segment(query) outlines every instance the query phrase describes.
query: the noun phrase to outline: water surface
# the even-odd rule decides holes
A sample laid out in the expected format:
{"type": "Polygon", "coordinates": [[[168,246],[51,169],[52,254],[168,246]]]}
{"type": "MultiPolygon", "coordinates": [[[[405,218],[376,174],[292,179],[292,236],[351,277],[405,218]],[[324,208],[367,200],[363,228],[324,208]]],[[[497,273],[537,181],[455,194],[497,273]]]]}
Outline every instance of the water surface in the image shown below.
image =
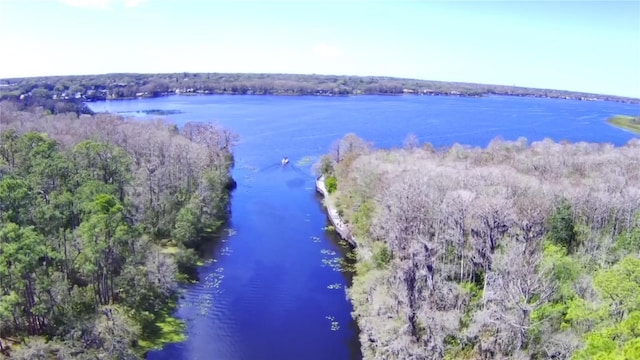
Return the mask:
{"type": "Polygon", "coordinates": [[[620,146],[635,135],[606,124],[605,119],[616,114],[640,114],[640,106],[616,103],[509,97],[470,98],[405,96],[315,97],[239,96],[173,96],[162,98],[90,103],[92,110],[125,113],[129,115],[150,110],[164,110],[172,112],[167,118],[181,126],[188,121],[211,121],[230,128],[240,135],[240,142],[235,150],[236,164],[233,174],[239,185],[232,198],[232,214],[228,235],[212,247],[206,264],[200,268],[201,283],[187,286],[176,315],[186,320],[188,339],[182,343],[168,345],[162,350],[149,353],[148,359],[360,359],[357,329],[350,316],[352,308],[346,299],[344,289],[349,283],[349,274],[341,272],[334,266],[347,251],[332,234],[323,230],[327,220],[315,192],[311,164],[327,151],[332,142],[351,131],[380,147],[400,146],[407,133],[413,133],[423,142],[430,142],[437,147],[459,143],[485,147],[496,135],[512,141],[523,135],[533,142],[548,137],[555,140],[609,142],[620,146]],[[292,162],[284,168],[279,164],[282,156],[288,156],[292,162]]]}

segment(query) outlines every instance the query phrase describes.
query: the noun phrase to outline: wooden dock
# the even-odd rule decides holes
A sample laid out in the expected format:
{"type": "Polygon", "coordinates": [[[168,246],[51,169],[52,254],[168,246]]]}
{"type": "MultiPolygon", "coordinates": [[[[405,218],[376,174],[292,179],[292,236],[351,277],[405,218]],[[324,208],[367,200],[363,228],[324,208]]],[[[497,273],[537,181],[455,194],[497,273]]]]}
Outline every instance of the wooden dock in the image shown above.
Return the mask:
{"type": "Polygon", "coordinates": [[[327,210],[327,214],[330,221],[334,227],[336,231],[341,237],[343,239],[350,243],[353,247],[357,246],[355,239],[351,233],[349,226],[343,221],[334,205],[331,202],[329,198],[329,193],[326,188],[324,180],[324,176],[320,176],[320,177],[316,179],[316,188],[317,192],[321,194],[328,201],[325,201],[325,206],[327,210]]]}

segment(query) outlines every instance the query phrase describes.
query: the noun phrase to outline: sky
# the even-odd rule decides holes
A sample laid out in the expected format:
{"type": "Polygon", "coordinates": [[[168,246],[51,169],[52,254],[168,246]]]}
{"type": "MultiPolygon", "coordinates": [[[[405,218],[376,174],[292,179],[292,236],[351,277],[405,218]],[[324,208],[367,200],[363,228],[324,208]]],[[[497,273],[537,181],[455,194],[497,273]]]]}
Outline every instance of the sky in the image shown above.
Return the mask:
{"type": "Polygon", "coordinates": [[[152,73],[197,72],[285,73],[388,76],[433,80],[469,82],[580,91],[640,98],[640,1],[500,1],[326,0],[180,0],[0,0],[0,78],[53,75],[99,74],[118,72],[152,73]]]}

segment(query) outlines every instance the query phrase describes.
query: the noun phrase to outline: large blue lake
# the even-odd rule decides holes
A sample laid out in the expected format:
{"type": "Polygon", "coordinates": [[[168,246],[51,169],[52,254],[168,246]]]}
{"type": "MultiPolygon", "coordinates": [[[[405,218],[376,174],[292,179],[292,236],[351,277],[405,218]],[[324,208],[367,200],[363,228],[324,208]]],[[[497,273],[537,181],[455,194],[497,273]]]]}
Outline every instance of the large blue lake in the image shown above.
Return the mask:
{"type": "Polygon", "coordinates": [[[334,265],[349,251],[334,235],[323,230],[327,221],[315,191],[312,164],[329,149],[332,142],[351,131],[380,147],[399,147],[408,133],[413,133],[423,142],[429,142],[437,147],[457,143],[485,147],[494,136],[513,141],[522,135],[533,142],[547,137],[557,140],[604,142],[622,145],[635,136],[631,133],[609,126],[604,120],[615,114],[640,114],[640,106],[628,104],[510,97],[469,98],[404,96],[315,97],[232,96],[171,96],[162,98],[88,103],[94,111],[107,111],[139,116],[152,109],[181,111],[165,117],[179,126],[189,121],[214,122],[231,129],[240,135],[234,172],[238,185],[232,197],[232,216],[227,235],[211,246],[206,263],[200,268],[200,283],[186,286],[176,314],[187,323],[188,340],[149,353],[148,359],[361,359],[357,329],[350,316],[352,309],[344,294],[351,277],[334,265]],[[292,162],[284,168],[279,164],[282,156],[288,156],[292,162]]]}

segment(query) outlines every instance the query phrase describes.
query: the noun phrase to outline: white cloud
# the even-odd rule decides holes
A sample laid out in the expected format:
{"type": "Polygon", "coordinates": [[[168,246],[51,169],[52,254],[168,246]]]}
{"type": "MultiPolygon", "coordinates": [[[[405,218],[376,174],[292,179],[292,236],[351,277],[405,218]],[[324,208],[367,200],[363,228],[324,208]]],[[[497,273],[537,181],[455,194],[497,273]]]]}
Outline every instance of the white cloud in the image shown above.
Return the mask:
{"type": "Polygon", "coordinates": [[[339,56],[341,51],[337,48],[333,46],[323,43],[319,43],[314,46],[312,50],[314,54],[324,57],[334,58],[339,56]]]}
{"type": "Polygon", "coordinates": [[[58,0],[65,4],[74,7],[84,8],[103,9],[107,9],[115,5],[122,5],[129,8],[137,6],[148,0],[58,0]]]}

